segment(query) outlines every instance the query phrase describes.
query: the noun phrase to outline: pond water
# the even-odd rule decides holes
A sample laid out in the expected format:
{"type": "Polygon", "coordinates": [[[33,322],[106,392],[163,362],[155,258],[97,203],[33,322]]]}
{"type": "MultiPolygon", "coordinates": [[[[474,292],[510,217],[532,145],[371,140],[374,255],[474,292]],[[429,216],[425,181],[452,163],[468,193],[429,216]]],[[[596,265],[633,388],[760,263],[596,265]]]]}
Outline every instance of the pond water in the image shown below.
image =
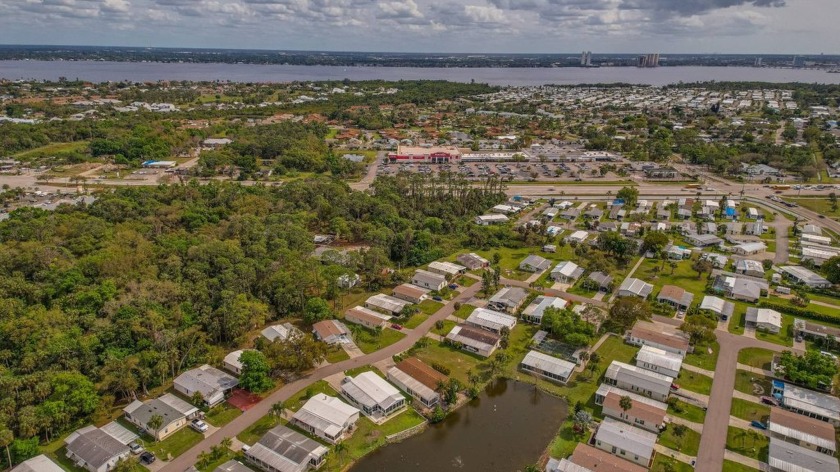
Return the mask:
{"type": "Polygon", "coordinates": [[[350,472],[399,471],[433,472],[450,470],[469,471],[517,471],[536,462],[557,431],[568,414],[567,405],[563,400],[535,390],[533,385],[500,379],[473,401],[450,414],[444,422],[431,426],[422,433],[399,443],[386,446],[366,456],[352,468],[350,472]]]}

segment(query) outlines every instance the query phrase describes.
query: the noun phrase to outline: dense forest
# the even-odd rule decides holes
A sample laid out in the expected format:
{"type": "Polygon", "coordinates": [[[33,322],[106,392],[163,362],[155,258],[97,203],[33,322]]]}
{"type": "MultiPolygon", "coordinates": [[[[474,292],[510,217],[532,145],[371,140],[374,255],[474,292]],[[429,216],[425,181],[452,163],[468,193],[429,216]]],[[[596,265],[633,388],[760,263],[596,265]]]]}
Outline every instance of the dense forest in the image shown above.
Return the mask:
{"type": "Polygon", "coordinates": [[[492,179],[483,187],[472,187],[453,177],[401,176],[377,179],[374,193],[353,192],[343,182],[322,177],[273,188],[222,183],[119,189],[101,194],[91,206],[62,206],[53,213],[34,208],[17,209],[0,226],[0,392],[0,429],[12,430],[20,446],[29,438],[47,440],[126,400],[170,381],[183,370],[204,362],[217,362],[226,351],[247,341],[250,332],[280,318],[303,318],[312,299],[333,303],[341,295],[336,279],[344,273],[357,272],[368,290],[404,277],[404,273],[382,270],[388,267],[419,265],[457,249],[465,241],[470,218],[505,199],[502,186],[492,179]],[[370,247],[333,263],[313,263],[313,234],[332,234],[341,242],[370,247]]]}

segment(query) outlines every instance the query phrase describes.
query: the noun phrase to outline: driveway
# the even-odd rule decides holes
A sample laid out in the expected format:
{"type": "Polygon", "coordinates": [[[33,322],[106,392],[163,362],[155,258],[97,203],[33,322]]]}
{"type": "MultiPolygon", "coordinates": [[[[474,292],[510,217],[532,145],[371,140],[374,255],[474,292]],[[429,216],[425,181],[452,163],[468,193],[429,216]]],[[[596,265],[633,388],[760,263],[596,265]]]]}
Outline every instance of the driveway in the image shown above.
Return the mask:
{"type": "Polygon", "coordinates": [[[700,472],[720,472],[723,468],[723,461],[726,454],[726,443],[727,431],[730,421],[730,413],[733,395],[735,390],[735,378],[738,354],[741,349],[752,347],[757,347],[779,352],[785,349],[784,347],[755,339],[745,337],[718,330],[716,332],[720,350],[715,370],[715,376],[710,397],[698,454],[696,470],[700,472]]]}
{"type": "Polygon", "coordinates": [[[211,447],[217,445],[225,438],[233,438],[262,417],[269,414],[273,404],[289,399],[294,394],[315,382],[350,369],[376,363],[407,350],[431,329],[438,320],[444,320],[455,311],[454,306],[455,302],[465,303],[480,290],[482,284],[478,283],[466,289],[396,343],[370,354],[321,367],[310,372],[305,376],[280,388],[235,419],[160,469],[164,472],[183,472],[196,462],[200,453],[209,451],[211,447]]]}

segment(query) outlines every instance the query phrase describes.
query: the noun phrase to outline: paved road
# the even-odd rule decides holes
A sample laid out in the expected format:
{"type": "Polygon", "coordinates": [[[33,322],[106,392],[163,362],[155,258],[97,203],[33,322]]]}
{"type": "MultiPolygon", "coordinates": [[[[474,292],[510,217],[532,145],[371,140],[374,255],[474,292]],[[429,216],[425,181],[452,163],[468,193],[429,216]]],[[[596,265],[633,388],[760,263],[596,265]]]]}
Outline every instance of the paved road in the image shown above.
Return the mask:
{"type": "Polygon", "coordinates": [[[703,429],[704,433],[701,437],[696,469],[699,472],[720,472],[723,468],[723,462],[725,454],[725,447],[736,374],[738,353],[742,349],[750,347],[758,347],[780,352],[786,348],[782,346],[718,330],[716,334],[720,349],[715,371],[715,375],[703,429]]]}
{"type": "Polygon", "coordinates": [[[282,387],[274,392],[250,409],[160,469],[163,472],[183,472],[197,461],[199,454],[218,444],[225,438],[233,438],[262,417],[269,414],[272,405],[280,401],[284,401],[314,382],[349,369],[379,362],[407,350],[429,331],[433,328],[436,321],[445,319],[455,311],[454,306],[455,301],[463,303],[474,297],[481,287],[480,282],[467,288],[408,334],[405,338],[392,345],[364,356],[329,365],[312,371],[308,375],[282,387]]]}

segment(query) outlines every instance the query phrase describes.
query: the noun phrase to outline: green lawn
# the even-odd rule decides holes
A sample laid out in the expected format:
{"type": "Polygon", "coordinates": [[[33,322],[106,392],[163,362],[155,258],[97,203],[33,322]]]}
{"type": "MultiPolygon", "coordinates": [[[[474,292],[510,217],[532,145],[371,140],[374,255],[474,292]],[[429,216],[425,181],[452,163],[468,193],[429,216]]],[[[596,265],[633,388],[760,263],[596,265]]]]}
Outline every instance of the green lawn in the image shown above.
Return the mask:
{"type": "Polygon", "coordinates": [[[652,466],[650,469],[651,472],[691,472],[695,469],[690,465],[664,455],[659,453],[656,453],[652,466]]]}
{"type": "Polygon", "coordinates": [[[707,376],[686,370],[682,370],[675,381],[682,389],[686,389],[701,394],[710,395],[712,383],[713,379],[707,376]]]}
{"type": "Polygon", "coordinates": [[[676,408],[669,405],[668,410],[668,414],[696,423],[702,424],[705,420],[706,412],[701,408],[683,401],[677,400],[676,408]]]}
{"type": "MultiPolygon", "coordinates": [[[[215,472],[216,468],[228,461],[236,458],[237,454],[229,449],[225,449],[224,453],[217,459],[202,466],[198,466],[198,463],[196,466],[200,472],[215,472]]],[[[243,461],[239,461],[242,463],[243,461]]]]}
{"type": "Polygon", "coordinates": [[[88,141],[74,141],[76,142],[54,143],[32,149],[15,154],[10,157],[24,161],[48,156],[63,157],[68,154],[78,153],[87,154],[88,146],[88,141]]]}
{"type": "Polygon", "coordinates": [[[242,414],[240,410],[232,406],[226,402],[225,402],[211,409],[206,413],[205,420],[211,425],[219,427],[223,426],[242,414]]]}
{"type": "Polygon", "coordinates": [[[449,320],[443,320],[443,326],[440,330],[436,327],[433,327],[431,331],[432,332],[441,336],[446,336],[457,323],[453,321],[449,320]]]}
{"type": "Polygon", "coordinates": [[[415,356],[431,366],[434,362],[450,369],[450,376],[456,378],[466,386],[468,383],[466,372],[471,369],[478,371],[477,366],[484,358],[449,346],[445,346],[438,342],[430,340],[429,344],[415,353],[415,356]]]}
{"type": "Polygon", "coordinates": [[[424,313],[428,315],[432,315],[445,305],[444,304],[431,299],[426,299],[419,304],[418,307],[421,313],[424,313]]]}
{"type": "Polygon", "coordinates": [[[697,272],[691,268],[693,261],[689,260],[677,262],[673,274],[667,262],[663,268],[661,260],[649,259],[645,259],[634,274],[635,277],[646,281],[655,285],[654,294],[658,293],[664,285],[675,285],[683,288],[695,294],[695,299],[701,296],[705,291],[708,273],[699,278],[697,276],[697,272]]]}
{"type": "Polygon", "coordinates": [[[457,317],[462,319],[466,319],[476,308],[475,306],[467,304],[462,304],[459,309],[452,314],[457,317]]]}
{"type": "Polygon", "coordinates": [[[676,425],[669,425],[659,436],[659,443],[666,447],[691,456],[696,456],[699,450],[700,434],[689,428],[685,428],[685,432],[682,437],[677,437],[674,431],[676,425]]]}
{"type": "Polygon", "coordinates": [[[766,370],[770,370],[774,352],[767,349],[759,348],[745,348],[740,351],[738,357],[738,362],[742,364],[766,370]]]}
{"type": "Polygon", "coordinates": [[[756,332],[756,338],[762,340],[787,347],[791,347],[793,344],[793,323],[794,317],[786,314],[782,314],[782,327],[779,333],[771,333],[758,330],[756,332]]]}
{"type": "Polygon", "coordinates": [[[685,363],[708,370],[714,370],[716,366],[717,361],[720,348],[718,343],[715,341],[707,346],[696,346],[693,352],[687,354],[684,360],[685,363]]]}
{"type": "Polygon", "coordinates": [[[727,431],[726,448],[740,454],[766,463],[769,452],[769,442],[766,436],[754,429],[750,430],[745,430],[729,426],[727,431]]]}
{"type": "Polygon", "coordinates": [[[75,465],[71,460],[66,457],[66,447],[61,446],[63,447],[50,454],[47,455],[56,462],[65,470],[71,472],[87,472],[87,469],[82,468],[75,465]]]}
{"type": "Polygon", "coordinates": [[[765,424],[770,414],[770,408],[766,405],[758,404],[738,398],[733,398],[732,401],[731,416],[748,421],[759,421],[765,424]]]}
{"type": "Polygon", "coordinates": [[[457,277],[454,282],[459,285],[465,287],[469,287],[473,285],[479,281],[475,279],[474,278],[463,275],[458,277],[457,277]]]}
{"type": "Polygon", "coordinates": [[[187,450],[198,443],[204,438],[203,434],[198,433],[191,428],[187,426],[168,437],[162,441],[156,442],[151,442],[147,441],[146,445],[146,449],[154,453],[159,458],[164,460],[168,457],[177,457],[187,450]]]}
{"type": "Polygon", "coordinates": [[[415,328],[424,322],[429,316],[424,313],[420,312],[413,315],[402,324],[405,327],[411,329],[415,328]]]}
{"type": "Polygon", "coordinates": [[[338,394],[333,387],[329,385],[326,381],[321,380],[314,383],[305,389],[298,392],[285,401],[285,406],[291,411],[298,411],[308,399],[317,394],[323,393],[332,396],[337,396],[338,394]]]}
{"type": "Polygon", "coordinates": [[[338,345],[334,345],[327,348],[326,361],[330,363],[337,363],[349,359],[349,355],[338,345]]]}
{"type": "Polygon", "coordinates": [[[767,377],[739,369],[736,372],[735,389],[744,393],[758,396],[770,394],[772,390],[771,385],[771,380],[767,377]],[[760,387],[757,390],[754,386],[760,387]]]}
{"type": "Polygon", "coordinates": [[[786,197],[786,199],[797,203],[803,207],[809,209],[827,217],[830,217],[835,219],[840,218],[840,208],[836,211],[832,210],[831,204],[828,198],[792,198],[786,197]]]}
{"type": "Polygon", "coordinates": [[[362,329],[356,337],[355,342],[359,349],[366,354],[368,354],[393,344],[405,337],[405,334],[397,330],[385,328],[378,334],[370,330],[362,329]]]}
{"type": "Polygon", "coordinates": [[[371,365],[366,365],[358,367],[351,369],[349,369],[344,372],[345,376],[354,377],[359,374],[366,372],[373,372],[381,376],[381,375],[375,367],[371,365]]]}
{"type": "Polygon", "coordinates": [[[728,460],[724,460],[724,465],[723,470],[726,472],[759,472],[758,470],[747,466],[740,463],[728,460]]]}
{"type": "Polygon", "coordinates": [[[386,437],[405,430],[423,423],[426,420],[412,408],[392,418],[382,425],[376,425],[365,417],[360,417],[352,436],[343,442],[346,451],[341,454],[330,453],[327,460],[321,470],[329,472],[344,470],[348,464],[361,458],[365,455],[386,444],[386,437]]]}
{"type": "Polygon", "coordinates": [[[240,433],[237,437],[239,440],[248,445],[253,445],[267,432],[281,423],[281,417],[269,414],[261,418],[240,433]]]}

